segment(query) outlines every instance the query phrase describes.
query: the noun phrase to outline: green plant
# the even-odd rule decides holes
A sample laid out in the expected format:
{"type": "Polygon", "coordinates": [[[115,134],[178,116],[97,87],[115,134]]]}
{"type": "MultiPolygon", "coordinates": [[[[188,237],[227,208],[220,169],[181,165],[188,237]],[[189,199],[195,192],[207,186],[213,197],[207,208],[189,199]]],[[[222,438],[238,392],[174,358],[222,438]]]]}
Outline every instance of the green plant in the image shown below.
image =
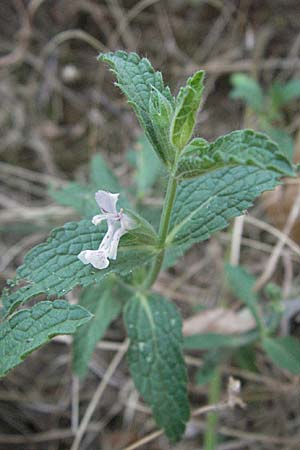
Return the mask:
{"type": "Polygon", "coordinates": [[[209,382],[220,362],[226,358],[233,358],[245,369],[257,371],[255,361],[257,348],[265,352],[268,358],[277,366],[288,371],[292,374],[300,375],[300,341],[292,336],[276,337],[277,330],[283,311],[280,289],[276,285],[270,284],[266,286],[264,294],[266,301],[260,303],[260,296],[254,290],[256,280],[244,267],[228,265],[225,268],[226,278],[232,292],[248,309],[253,317],[256,325],[252,330],[241,334],[220,334],[212,333],[191,335],[185,338],[183,346],[187,349],[206,350],[204,358],[205,363],[196,376],[198,383],[203,384],[209,382]]]}
{"type": "Polygon", "coordinates": [[[232,74],[231,81],[233,87],[229,95],[235,99],[240,99],[244,101],[247,106],[257,118],[259,128],[267,133],[285,152],[291,160],[293,156],[293,140],[291,135],[286,129],[284,110],[288,104],[295,100],[300,100],[300,80],[295,79],[291,80],[284,84],[277,82],[273,82],[268,90],[264,91],[258,82],[253,78],[245,74],[240,73],[232,74]]]}
{"type": "MultiPolygon", "coordinates": [[[[155,72],[148,60],[135,54],[118,51],[100,55],[100,60],[108,64],[116,77],[117,84],[134,110],[150,144],[145,151],[154,151],[159,159],[167,185],[158,228],[153,226],[135,210],[131,198],[98,155],[92,161],[90,183],[84,187],[74,183],[52,195],[63,204],[72,205],[85,217],[81,220],[69,223],[52,231],[47,241],[32,249],[26,256],[23,264],[18,270],[16,278],[3,294],[3,318],[0,328],[0,375],[3,376],[31,352],[57,334],[74,332],[77,327],[82,326],[75,338],[74,353],[74,370],[84,377],[89,359],[97,342],[113,319],[122,311],[126,330],[129,338],[128,363],[135,385],[152,409],[155,420],[172,442],[180,439],[190,415],[187,391],[187,375],[182,352],[183,343],[180,314],[171,301],[152,292],[152,286],[161,270],[173,265],[178,257],[195,243],[207,239],[215,232],[227,226],[231,218],[243,214],[261,192],[275,188],[281,176],[294,176],[293,166],[283,152],[263,134],[248,130],[235,131],[210,143],[202,138],[192,138],[197,113],[200,107],[204,75],[202,71],[195,73],[180,90],[178,96],[174,98],[159,72],[155,72]],[[71,306],[62,298],[77,285],[83,288],[80,298],[80,305],[71,306]],[[16,311],[19,306],[41,294],[52,300],[41,301],[29,309],[16,311]],[[91,201],[95,190],[97,203],[91,201]]],[[[145,186],[140,184],[139,197],[144,197],[145,186]]],[[[154,175],[146,188],[156,180],[154,175]]]]}

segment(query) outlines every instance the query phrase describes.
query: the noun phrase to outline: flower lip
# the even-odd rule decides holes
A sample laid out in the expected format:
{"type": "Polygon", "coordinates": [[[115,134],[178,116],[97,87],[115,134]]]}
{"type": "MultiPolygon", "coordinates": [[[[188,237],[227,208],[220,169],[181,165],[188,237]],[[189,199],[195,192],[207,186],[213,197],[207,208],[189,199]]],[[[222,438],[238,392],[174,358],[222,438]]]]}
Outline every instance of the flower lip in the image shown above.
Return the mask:
{"type": "Polygon", "coordinates": [[[95,197],[97,203],[101,210],[101,214],[97,215],[92,218],[92,224],[97,225],[106,219],[108,228],[99,246],[98,250],[85,250],[79,253],[78,258],[85,264],[92,264],[92,266],[98,269],[103,269],[109,266],[109,259],[116,260],[119,242],[122,236],[130,230],[135,228],[135,221],[124,212],[122,207],[118,213],[116,206],[120,193],[115,194],[101,190],[96,192],[95,197]]]}

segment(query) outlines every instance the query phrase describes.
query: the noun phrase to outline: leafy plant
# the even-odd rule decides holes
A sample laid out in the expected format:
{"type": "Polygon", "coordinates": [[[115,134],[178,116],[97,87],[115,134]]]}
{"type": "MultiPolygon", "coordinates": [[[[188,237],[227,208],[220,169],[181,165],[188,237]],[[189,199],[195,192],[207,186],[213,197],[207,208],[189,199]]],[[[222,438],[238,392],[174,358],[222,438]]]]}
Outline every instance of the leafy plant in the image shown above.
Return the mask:
{"type": "MultiPolygon", "coordinates": [[[[210,143],[201,138],[192,139],[203,88],[204,73],[200,71],[193,75],[175,98],[163,81],[161,73],[155,72],[149,61],[135,54],[119,51],[100,55],[100,60],[108,64],[116,77],[117,84],[134,110],[150,144],[142,146],[142,163],[137,159],[136,166],[140,171],[135,180],[139,198],[143,197],[157,179],[157,172],[145,171],[144,164],[149,164],[150,152],[154,152],[162,167],[167,185],[158,228],[132,207],[139,203],[131,198],[133,190],[123,189],[104,161],[98,156],[92,160],[90,183],[84,187],[74,183],[52,194],[61,203],[73,206],[84,218],[53,230],[47,241],[34,248],[26,255],[23,265],[18,269],[16,279],[3,295],[3,318],[0,328],[1,365],[0,376],[4,376],[33,350],[55,335],[61,333],[73,333],[76,327],[82,325],[75,337],[73,355],[74,369],[78,375],[84,376],[93,350],[109,325],[123,310],[124,323],[130,340],[128,355],[129,368],[137,388],[152,409],[155,420],[171,441],[179,440],[189,418],[189,406],[187,388],[187,374],[183,356],[183,343],[180,314],[171,301],[152,292],[152,287],[161,270],[174,264],[179,256],[194,244],[209,238],[213,233],[226,227],[231,219],[245,212],[262,192],[272,189],[279,183],[280,176],[294,176],[294,169],[289,159],[266,135],[249,130],[235,131],[210,143]],[[59,300],[77,285],[84,287],[78,305],[67,308],[65,300],[59,300]],[[27,310],[16,311],[20,305],[43,294],[46,300],[27,310]],[[14,347],[16,340],[21,340],[26,344],[14,347]],[[91,201],[96,190],[96,202],[91,201]]],[[[242,338],[251,343],[252,336],[242,338]]],[[[252,299],[247,297],[250,306],[252,299]]]]}
{"type": "Polygon", "coordinates": [[[243,100],[250,110],[254,113],[258,120],[258,124],[259,128],[267,133],[285,152],[291,160],[293,156],[293,141],[292,137],[286,130],[284,109],[290,102],[300,99],[300,80],[295,79],[291,80],[284,84],[277,82],[272,83],[269,89],[264,91],[260,85],[256,80],[245,74],[237,73],[231,76],[231,81],[233,88],[230,94],[232,98],[243,100]]]}
{"type": "Polygon", "coordinates": [[[273,285],[267,285],[264,293],[268,300],[265,304],[264,310],[262,310],[259,296],[253,290],[256,279],[246,271],[245,267],[226,265],[225,270],[227,282],[233,294],[248,308],[254,319],[256,326],[250,331],[240,334],[220,334],[212,333],[191,335],[185,338],[183,346],[187,349],[196,349],[206,350],[203,367],[199,371],[197,375],[198,383],[203,384],[210,381],[215,369],[225,357],[234,357],[245,369],[245,364],[249,370],[256,370],[254,348],[260,348],[275,365],[295,375],[300,374],[300,340],[290,336],[277,337],[276,334],[283,309],[279,302],[281,294],[279,288],[273,285]]]}

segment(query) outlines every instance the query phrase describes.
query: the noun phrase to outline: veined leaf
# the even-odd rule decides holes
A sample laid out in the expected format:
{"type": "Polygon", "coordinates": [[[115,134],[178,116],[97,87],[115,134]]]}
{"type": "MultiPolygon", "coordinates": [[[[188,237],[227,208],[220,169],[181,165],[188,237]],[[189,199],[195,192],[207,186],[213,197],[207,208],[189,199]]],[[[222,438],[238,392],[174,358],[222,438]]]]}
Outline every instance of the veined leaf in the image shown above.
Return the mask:
{"type": "Polygon", "coordinates": [[[80,306],[76,305],[71,305],[67,302],[62,300],[57,300],[52,302],[48,301],[38,303],[30,309],[21,310],[16,313],[8,320],[3,321],[0,325],[0,377],[2,377],[10,370],[22,362],[26,356],[47,342],[53,337],[59,334],[73,334],[77,328],[91,319],[92,315],[86,310],[80,306]]]}
{"type": "Polygon", "coordinates": [[[265,351],[272,361],[279,367],[287,370],[296,375],[300,374],[300,342],[299,338],[295,338],[291,336],[284,336],[286,337],[271,338],[267,337],[263,339],[262,346],[265,351]]]}
{"type": "Polygon", "coordinates": [[[86,288],[82,293],[80,297],[80,304],[94,315],[93,319],[83,326],[75,333],[73,343],[73,367],[75,372],[78,376],[83,378],[86,374],[89,362],[95,349],[97,343],[103,336],[110,323],[116,318],[121,311],[122,307],[122,302],[119,296],[114,295],[113,290],[114,281],[109,278],[99,285],[92,285],[86,288]]]}
{"type": "Polygon", "coordinates": [[[248,106],[250,106],[254,111],[258,112],[262,112],[264,105],[264,95],[262,90],[260,86],[257,81],[245,74],[240,73],[236,73],[231,76],[231,81],[233,88],[230,94],[231,98],[244,100],[248,106]]]}
{"type": "MultiPolygon", "coordinates": [[[[18,278],[28,280],[40,294],[41,290],[48,295],[64,295],[79,284],[86,286],[93,283],[98,283],[111,273],[117,273],[121,275],[127,275],[136,267],[148,263],[157,253],[155,235],[150,226],[146,229],[140,221],[140,226],[129,232],[121,238],[116,261],[111,261],[109,267],[103,270],[94,269],[91,265],[84,265],[78,258],[78,254],[83,250],[96,250],[105,234],[104,227],[95,227],[88,219],[77,222],[70,222],[59,228],[53,230],[47,241],[33,248],[26,256],[23,265],[17,270],[18,278]]],[[[19,297],[17,293],[12,294],[14,301],[9,306],[14,309],[15,301],[19,304],[28,299],[28,294],[21,289],[19,297]]]]}
{"type": "Polygon", "coordinates": [[[160,296],[152,294],[148,297],[139,295],[129,300],[126,306],[124,319],[130,341],[128,357],[130,369],[136,386],[146,402],[151,406],[157,425],[165,430],[166,434],[171,441],[179,440],[185,429],[185,424],[189,418],[189,405],[186,386],[187,382],[186,370],[182,354],[182,336],[181,331],[182,325],[180,315],[172,304],[160,296]]]}
{"type": "Polygon", "coordinates": [[[155,72],[148,59],[139,57],[136,53],[127,53],[123,51],[118,51],[99,55],[99,59],[109,64],[112,71],[117,77],[117,85],[125,95],[133,108],[146,134],[154,149],[162,160],[167,164],[167,158],[165,146],[165,142],[161,142],[155,126],[152,122],[149,108],[150,98],[153,91],[159,92],[169,104],[172,109],[174,105],[174,100],[170,92],[169,88],[164,86],[162,76],[160,72],[155,72]]]}
{"type": "Polygon", "coordinates": [[[192,243],[201,241],[209,238],[213,233],[226,227],[228,224],[229,219],[244,214],[247,209],[252,205],[255,198],[265,191],[273,189],[278,183],[278,173],[272,171],[268,171],[255,167],[240,166],[220,169],[197,179],[183,182],[179,186],[172,213],[170,231],[167,240],[167,244],[177,246],[188,242],[192,243]]]}
{"type": "Polygon", "coordinates": [[[203,87],[204,71],[198,71],[193,76],[188,79],[186,86],[180,89],[176,102],[176,106],[171,127],[171,140],[175,147],[182,149],[187,143],[192,135],[195,124],[197,113],[201,102],[203,87]]]}
{"type": "Polygon", "coordinates": [[[190,178],[202,175],[226,166],[254,166],[262,169],[275,171],[280,174],[289,176],[294,175],[293,169],[289,159],[286,155],[285,149],[280,150],[276,144],[265,135],[251,130],[238,130],[219,138],[214,142],[210,144],[203,139],[194,139],[183,151],[179,160],[177,174],[178,178],[190,178]]]}

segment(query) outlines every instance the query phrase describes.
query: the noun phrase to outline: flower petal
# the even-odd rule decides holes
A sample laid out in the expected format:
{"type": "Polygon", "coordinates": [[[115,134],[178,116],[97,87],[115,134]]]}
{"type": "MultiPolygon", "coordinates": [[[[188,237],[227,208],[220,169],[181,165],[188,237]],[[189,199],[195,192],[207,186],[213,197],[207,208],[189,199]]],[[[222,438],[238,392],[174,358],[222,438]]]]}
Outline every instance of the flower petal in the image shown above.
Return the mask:
{"type": "Polygon", "coordinates": [[[118,200],[120,194],[113,194],[109,192],[100,190],[96,192],[95,197],[96,201],[98,204],[100,208],[103,213],[108,213],[117,214],[116,204],[118,200]]]}
{"type": "Polygon", "coordinates": [[[100,214],[95,216],[92,218],[92,222],[94,225],[98,225],[99,224],[104,220],[116,220],[116,215],[112,213],[103,213],[105,214],[100,214]]]}
{"type": "Polygon", "coordinates": [[[109,263],[106,252],[105,252],[101,250],[83,250],[78,256],[78,257],[83,264],[91,264],[94,268],[99,269],[103,269],[107,267],[108,267],[109,263]]]}

